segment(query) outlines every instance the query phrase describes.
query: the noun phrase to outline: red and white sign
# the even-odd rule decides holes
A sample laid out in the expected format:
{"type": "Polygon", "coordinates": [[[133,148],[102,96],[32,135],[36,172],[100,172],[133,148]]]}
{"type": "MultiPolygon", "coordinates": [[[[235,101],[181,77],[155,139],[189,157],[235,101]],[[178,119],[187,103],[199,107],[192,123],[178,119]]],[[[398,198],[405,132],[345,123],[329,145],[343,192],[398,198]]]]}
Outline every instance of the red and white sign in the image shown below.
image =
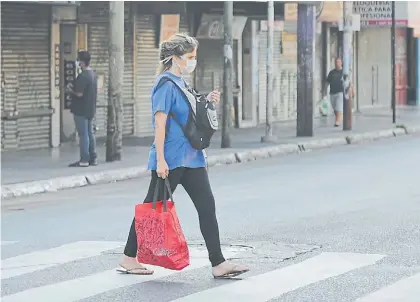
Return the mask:
{"type": "MultiPolygon", "coordinates": [[[[385,26],[391,26],[392,22],[392,1],[353,1],[353,12],[359,14],[360,14],[361,25],[362,27],[385,26]]],[[[397,26],[404,27],[408,26],[408,6],[406,1],[395,1],[395,21],[397,26]]]]}

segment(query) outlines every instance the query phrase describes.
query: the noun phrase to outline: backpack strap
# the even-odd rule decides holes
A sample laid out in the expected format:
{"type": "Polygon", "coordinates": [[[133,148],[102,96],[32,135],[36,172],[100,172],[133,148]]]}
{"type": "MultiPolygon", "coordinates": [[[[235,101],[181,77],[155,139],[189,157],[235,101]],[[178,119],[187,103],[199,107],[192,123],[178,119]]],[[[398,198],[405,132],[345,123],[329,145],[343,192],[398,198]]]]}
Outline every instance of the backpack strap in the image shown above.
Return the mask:
{"type": "MultiPolygon", "coordinates": [[[[168,81],[173,83],[181,92],[184,96],[186,99],[186,96],[184,92],[179,86],[176,82],[169,77],[165,76],[163,76],[158,83],[156,87],[155,91],[157,90],[164,85],[168,81]]],[[[177,118],[174,113],[170,111],[169,114],[170,118],[171,116],[175,122],[180,126],[183,131],[184,129],[184,128],[177,118]]],[[[168,126],[166,129],[166,133],[167,135],[170,127],[170,122],[168,126]]],[[[187,83],[183,80],[186,86],[187,86],[187,83]]]]}
{"type": "MultiPolygon", "coordinates": [[[[162,77],[157,86],[156,90],[158,89],[164,84],[169,81],[173,83],[180,91],[184,96],[186,99],[187,100],[188,100],[187,96],[186,96],[184,91],[183,90],[174,80],[169,77],[163,76],[165,77],[162,77]]],[[[184,83],[186,88],[188,89],[190,88],[186,81],[183,79],[182,79],[184,83]]],[[[187,103],[189,103],[188,101],[187,103]]]]}

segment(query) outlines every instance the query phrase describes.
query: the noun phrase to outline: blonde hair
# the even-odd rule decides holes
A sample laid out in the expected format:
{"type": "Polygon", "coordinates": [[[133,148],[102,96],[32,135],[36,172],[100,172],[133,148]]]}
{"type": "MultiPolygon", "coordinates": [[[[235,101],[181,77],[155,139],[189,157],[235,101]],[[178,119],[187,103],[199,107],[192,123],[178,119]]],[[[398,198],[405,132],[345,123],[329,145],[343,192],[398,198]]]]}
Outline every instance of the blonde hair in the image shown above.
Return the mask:
{"type": "Polygon", "coordinates": [[[186,34],[182,33],[179,33],[172,36],[167,40],[162,42],[160,45],[160,59],[159,64],[157,70],[157,74],[160,74],[165,71],[169,70],[172,66],[172,57],[175,56],[180,57],[187,53],[191,52],[198,47],[199,43],[196,39],[186,34]]]}

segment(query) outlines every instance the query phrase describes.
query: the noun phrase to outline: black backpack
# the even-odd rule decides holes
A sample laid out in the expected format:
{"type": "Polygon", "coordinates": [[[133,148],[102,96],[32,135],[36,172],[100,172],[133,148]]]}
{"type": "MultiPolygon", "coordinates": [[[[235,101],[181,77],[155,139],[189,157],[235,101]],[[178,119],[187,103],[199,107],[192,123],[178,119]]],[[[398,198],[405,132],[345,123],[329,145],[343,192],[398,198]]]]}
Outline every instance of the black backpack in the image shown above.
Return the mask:
{"type": "Polygon", "coordinates": [[[156,89],[159,89],[162,85],[168,81],[172,82],[181,92],[189,106],[189,115],[185,127],[180,123],[172,112],[169,112],[169,116],[179,124],[182,129],[184,134],[194,149],[201,150],[208,148],[213,135],[218,129],[218,121],[217,114],[214,102],[210,101],[204,96],[197,93],[194,89],[190,88],[186,82],[184,81],[186,88],[182,88],[174,81],[168,77],[162,77],[158,84],[156,89]]]}

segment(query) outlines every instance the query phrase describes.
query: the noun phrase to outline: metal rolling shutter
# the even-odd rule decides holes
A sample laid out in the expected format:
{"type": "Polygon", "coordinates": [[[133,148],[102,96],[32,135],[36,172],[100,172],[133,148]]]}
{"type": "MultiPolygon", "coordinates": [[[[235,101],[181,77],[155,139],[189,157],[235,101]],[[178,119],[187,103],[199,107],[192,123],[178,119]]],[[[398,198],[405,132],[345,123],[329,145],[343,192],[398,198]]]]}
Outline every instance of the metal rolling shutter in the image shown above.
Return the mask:
{"type": "Polygon", "coordinates": [[[2,114],[19,114],[15,120],[2,120],[2,149],[27,149],[49,147],[50,143],[51,108],[50,89],[50,25],[51,7],[47,5],[36,4],[2,3],[1,8],[1,67],[4,96],[2,96],[2,114]]]}
{"type": "MultiPolygon", "coordinates": [[[[1,100],[0,104],[1,104],[0,108],[2,115],[4,111],[4,86],[5,88],[4,82],[4,78],[2,70],[1,71],[1,100]]],[[[4,126],[5,124],[2,118],[0,128],[1,126],[1,150],[5,149],[4,148],[5,135],[4,126]]]]}
{"type": "MultiPolygon", "coordinates": [[[[2,115],[7,113],[16,111],[18,92],[18,74],[16,73],[14,74],[4,73],[3,70],[4,65],[2,65],[2,80],[1,103],[1,109],[2,115]]],[[[2,120],[2,149],[18,149],[18,137],[17,120],[2,120]]],[[[3,55],[2,60],[3,62],[3,55]]]]}
{"type": "Polygon", "coordinates": [[[297,118],[297,21],[285,21],[284,24],[285,27],[282,35],[283,55],[283,70],[285,71],[282,75],[282,82],[286,83],[287,91],[286,97],[287,105],[287,117],[289,120],[293,120],[297,118]]]}
{"type": "Polygon", "coordinates": [[[259,69],[259,90],[258,113],[258,118],[259,116],[258,122],[263,124],[266,120],[266,110],[267,88],[267,67],[266,69],[267,61],[267,33],[260,31],[259,36],[259,43],[258,41],[259,48],[258,52],[259,56],[258,55],[259,69]]]}
{"type": "Polygon", "coordinates": [[[4,141],[5,137],[4,126],[4,122],[2,119],[1,124],[1,148],[3,151],[4,147],[4,141]]]}
{"type": "Polygon", "coordinates": [[[141,136],[148,136],[153,135],[153,131],[151,113],[151,90],[154,84],[159,58],[159,50],[155,45],[155,33],[154,28],[155,16],[151,15],[137,15],[136,26],[137,38],[136,36],[137,45],[136,72],[137,80],[136,84],[137,90],[137,117],[136,122],[138,131],[137,134],[141,136]]]}
{"type": "MultiPolygon", "coordinates": [[[[282,33],[279,31],[275,31],[274,34],[273,67],[273,102],[273,116],[274,120],[285,120],[285,103],[287,100],[284,94],[284,85],[282,69],[281,40],[282,33]]],[[[261,31],[259,35],[259,101],[259,122],[262,123],[266,121],[266,111],[267,89],[267,40],[268,42],[267,31],[261,31]]]]}
{"type": "MultiPolygon", "coordinates": [[[[107,120],[108,88],[109,58],[108,46],[109,40],[109,2],[87,2],[82,4],[79,13],[79,21],[88,24],[88,49],[92,56],[91,66],[96,72],[99,78],[103,77],[103,86],[98,92],[98,99],[95,123],[97,129],[96,136],[101,137],[106,136],[107,120]]],[[[133,89],[132,44],[133,39],[131,22],[129,22],[129,12],[127,4],[125,8],[125,13],[124,66],[124,75],[122,91],[123,103],[123,135],[133,134],[134,130],[134,104],[133,89]]]]}
{"type": "Polygon", "coordinates": [[[108,51],[108,44],[109,38],[108,34],[109,6],[109,2],[81,2],[78,12],[79,23],[86,23],[88,28],[87,47],[92,56],[91,65],[97,74],[99,80],[98,86],[97,107],[95,119],[95,124],[97,128],[96,135],[99,137],[106,136],[106,131],[108,88],[108,62],[109,58],[108,51]]]}
{"type": "Polygon", "coordinates": [[[273,116],[274,120],[280,121],[285,119],[285,103],[286,99],[282,96],[281,77],[282,66],[281,65],[282,60],[281,47],[281,38],[282,34],[281,31],[274,31],[274,43],[273,62],[274,66],[273,67],[273,95],[274,93],[273,102],[273,116]]]}
{"type": "Polygon", "coordinates": [[[130,10],[133,3],[125,3],[125,10],[124,49],[124,68],[123,93],[123,113],[124,117],[123,124],[123,135],[130,135],[134,134],[134,119],[135,113],[134,102],[135,104],[134,95],[134,86],[133,63],[133,24],[130,10]]]}

